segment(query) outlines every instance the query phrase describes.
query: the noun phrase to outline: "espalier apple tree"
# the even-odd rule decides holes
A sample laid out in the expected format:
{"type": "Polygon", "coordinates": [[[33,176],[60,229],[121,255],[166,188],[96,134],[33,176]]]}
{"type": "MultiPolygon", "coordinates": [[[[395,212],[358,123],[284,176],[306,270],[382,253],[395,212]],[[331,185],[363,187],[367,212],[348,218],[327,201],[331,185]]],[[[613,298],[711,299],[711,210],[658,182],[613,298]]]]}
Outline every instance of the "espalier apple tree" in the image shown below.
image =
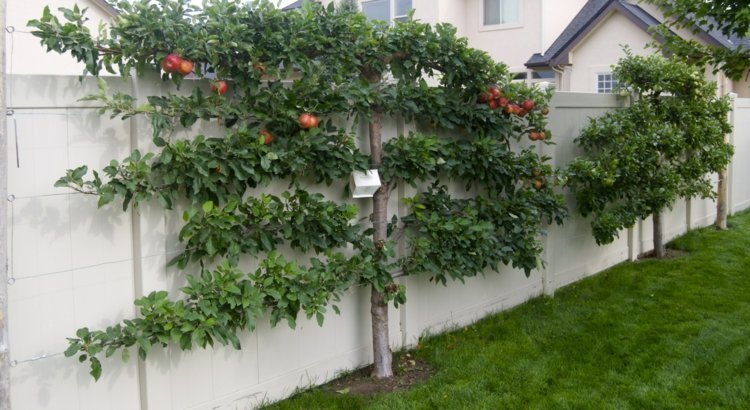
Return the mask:
{"type": "Polygon", "coordinates": [[[99,330],[79,329],[65,354],[89,361],[93,378],[101,376],[100,357],[122,352],[125,360],[132,345],[144,360],[153,344],[176,345],[184,349],[221,343],[240,348],[237,332],[253,329],[262,313],[269,310],[272,324],[283,320],[293,327],[300,312],[322,324],[327,309],[351,286],[370,286],[375,378],[392,376],[387,320],[387,303],[405,303],[405,287],[394,282],[394,273],[409,275],[426,274],[440,282],[474,276],[507,263],[528,272],[541,266],[540,223],[562,222],[565,213],[560,196],[555,194],[556,173],[534,147],[514,148],[521,138],[549,142],[545,124],[547,93],[510,82],[506,66],[493,62],[486,53],[471,49],[449,24],[432,26],[411,20],[393,25],[369,22],[360,14],[311,3],[296,11],[282,12],[268,2],[206,1],[201,8],[186,0],[141,0],[117,3],[121,13],[95,38],[84,25],[84,9],[60,9],[62,19],[45,9],[41,19],[29,22],[47,50],[69,54],[85,64],[87,73],[118,72],[124,77],[161,69],[162,79],[180,85],[188,74],[198,83],[193,91],[148,97],[144,105],[125,93],[110,94],[102,80],[99,94],[86,97],[101,102],[113,116],[147,116],[153,128],[154,152],[135,152],[90,175],[86,166],[70,170],[56,184],[98,197],[99,207],[118,201],[124,209],[154,199],[170,210],[178,199],[189,204],[179,236],[185,250],[171,262],[180,268],[199,263],[201,275],[187,276],[182,299],[170,300],[166,292],[154,292],[135,301],[141,316],[99,330]],[[378,168],[383,184],[374,196],[370,229],[354,222],[358,209],[350,203],[338,203],[303,189],[306,185],[347,180],[352,172],[378,168]],[[400,183],[430,187],[406,201],[412,213],[400,220],[388,214],[388,197],[400,183]],[[190,127],[198,121],[220,121],[224,133],[179,140],[172,132],[175,126],[190,127]],[[423,130],[385,140],[381,131],[383,117],[400,116],[423,130]],[[369,123],[370,155],[358,151],[354,128],[335,126],[344,117],[369,123]],[[317,255],[308,262],[286,259],[276,249],[282,245],[317,255]],[[284,180],[290,188],[281,195],[251,195],[276,180],[284,180]],[[452,197],[447,181],[459,180],[473,196],[452,197]],[[254,257],[260,266],[253,272],[244,272],[239,257],[254,257]],[[397,242],[404,240],[407,254],[396,256],[397,242]]]}
{"type": "Polygon", "coordinates": [[[678,198],[713,198],[716,194],[709,175],[727,166],[733,153],[733,147],[725,142],[724,135],[732,130],[727,120],[729,104],[726,98],[716,98],[716,85],[707,81],[697,69],[675,59],[669,59],[656,55],[646,57],[636,56],[626,50],[627,55],[619,61],[613,72],[624,95],[630,95],[631,103],[629,107],[612,111],[599,118],[593,119],[576,140],[585,154],[571,163],[568,169],[568,184],[575,193],[579,211],[583,216],[592,215],[592,232],[598,244],[611,243],[622,228],[631,227],[640,219],[653,215],[653,238],[656,258],[665,257],[665,248],[662,236],[662,213],[673,206],[678,198]]]}

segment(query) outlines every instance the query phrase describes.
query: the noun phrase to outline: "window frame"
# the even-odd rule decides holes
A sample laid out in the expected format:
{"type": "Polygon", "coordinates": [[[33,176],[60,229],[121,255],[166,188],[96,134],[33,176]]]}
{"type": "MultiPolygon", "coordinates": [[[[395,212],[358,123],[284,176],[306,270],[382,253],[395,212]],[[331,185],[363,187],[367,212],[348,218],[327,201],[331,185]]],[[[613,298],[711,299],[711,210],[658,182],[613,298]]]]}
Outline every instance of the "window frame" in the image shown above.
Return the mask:
{"type": "MultiPolygon", "coordinates": [[[[485,0],[479,0],[481,4],[481,7],[479,7],[479,32],[488,31],[504,30],[511,29],[515,29],[523,27],[523,12],[524,0],[513,0],[518,2],[518,16],[517,21],[513,22],[495,24],[487,25],[484,24],[485,10],[485,0]]],[[[497,0],[501,2],[507,0],[497,0]]]]}
{"type": "Polygon", "coordinates": [[[618,86],[618,83],[612,71],[608,71],[606,72],[598,72],[595,74],[594,85],[595,92],[598,94],[614,94],[618,86]],[[602,76],[609,76],[609,79],[601,79],[602,76]],[[603,84],[602,88],[600,88],[600,84],[603,84]],[[606,87],[608,83],[609,87],[606,87]]]}
{"type": "MultiPolygon", "coordinates": [[[[388,24],[392,24],[395,22],[402,21],[406,19],[409,13],[401,15],[396,15],[396,4],[398,0],[388,0],[388,20],[386,21],[388,24]]],[[[361,2],[362,11],[364,15],[364,4],[378,0],[365,0],[361,2]]],[[[410,0],[411,4],[410,8],[408,10],[410,11],[414,9],[413,4],[413,0],[410,0]]],[[[367,17],[367,15],[364,16],[367,17]]]]}
{"type": "Polygon", "coordinates": [[[396,15],[396,3],[400,0],[392,0],[390,1],[391,5],[391,9],[392,15],[391,21],[401,21],[405,20],[408,16],[409,12],[414,9],[413,4],[413,0],[409,0],[410,2],[410,7],[411,8],[407,9],[407,13],[402,15],[396,15]]]}

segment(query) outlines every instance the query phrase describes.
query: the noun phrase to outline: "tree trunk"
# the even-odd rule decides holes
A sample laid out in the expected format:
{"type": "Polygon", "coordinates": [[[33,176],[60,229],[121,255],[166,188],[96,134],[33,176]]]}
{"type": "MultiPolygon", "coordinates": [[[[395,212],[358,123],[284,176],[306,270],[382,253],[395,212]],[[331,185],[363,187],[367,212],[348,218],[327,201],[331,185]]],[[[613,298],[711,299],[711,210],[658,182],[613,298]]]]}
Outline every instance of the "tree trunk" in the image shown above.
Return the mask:
{"type": "MultiPolygon", "coordinates": [[[[371,311],[373,346],[374,363],[372,373],[372,377],[379,379],[389,378],[393,376],[392,365],[392,355],[389,345],[388,318],[388,307],[384,293],[372,286],[371,293],[371,311]]],[[[381,186],[373,196],[373,207],[372,222],[374,231],[373,242],[375,246],[383,246],[387,238],[387,198],[386,186],[381,186]]],[[[371,158],[371,164],[373,168],[378,169],[381,163],[382,143],[381,133],[382,125],[382,119],[380,111],[374,110],[369,127],[371,158]]]]}
{"type": "Polygon", "coordinates": [[[661,216],[662,216],[660,211],[653,214],[653,232],[654,252],[655,258],[659,259],[663,259],[666,255],[666,251],[665,246],[663,242],[663,234],[661,216]]]}
{"type": "Polygon", "coordinates": [[[727,230],[727,198],[728,194],[727,183],[727,169],[725,168],[719,171],[719,183],[717,193],[717,216],[714,225],[717,229],[723,230],[727,230]]]}

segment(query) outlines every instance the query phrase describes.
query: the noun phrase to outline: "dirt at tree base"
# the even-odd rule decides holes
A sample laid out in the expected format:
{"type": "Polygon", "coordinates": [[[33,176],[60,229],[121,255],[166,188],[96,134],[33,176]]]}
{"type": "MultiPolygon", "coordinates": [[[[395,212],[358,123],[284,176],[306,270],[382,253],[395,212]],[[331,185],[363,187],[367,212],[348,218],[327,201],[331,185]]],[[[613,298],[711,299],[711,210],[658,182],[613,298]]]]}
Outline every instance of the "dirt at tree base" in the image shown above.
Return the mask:
{"type": "Polygon", "coordinates": [[[433,373],[431,368],[427,362],[408,353],[393,356],[394,374],[393,378],[379,380],[370,377],[372,366],[368,366],[331,382],[322,388],[333,394],[346,394],[360,396],[369,398],[376,394],[396,392],[406,390],[416,384],[429,378],[433,373]]]}
{"type": "MultiPolygon", "coordinates": [[[[690,253],[684,250],[672,249],[666,249],[665,254],[664,260],[673,259],[688,255],[690,253]]],[[[638,260],[643,260],[656,259],[654,250],[638,255],[638,260]]]]}

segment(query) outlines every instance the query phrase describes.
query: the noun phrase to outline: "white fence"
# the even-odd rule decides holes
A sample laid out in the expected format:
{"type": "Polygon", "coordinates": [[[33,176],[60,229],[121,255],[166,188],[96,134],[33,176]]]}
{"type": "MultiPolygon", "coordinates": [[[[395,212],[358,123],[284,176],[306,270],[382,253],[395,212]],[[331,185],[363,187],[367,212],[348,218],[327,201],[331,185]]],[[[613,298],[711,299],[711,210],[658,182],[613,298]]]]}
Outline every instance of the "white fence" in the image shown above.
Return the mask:
{"type": "MultiPolygon", "coordinates": [[[[124,158],[134,148],[149,149],[151,132],[143,119],[122,120],[99,116],[93,105],[75,100],[96,90],[92,79],[79,83],[77,77],[13,76],[13,91],[8,135],[18,139],[9,141],[9,193],[13,195],[8,217],[11,285],[9,295],[13,409],[242,409],[287,396],[298,387],[325,382],[341,370],[362,366],[371,360],[369,291],[353,289],[340,304],[342,315],[328,315],[322,328],[313,321],[300,320],[295,331],[283,324],[273,329],[264,320],[255,332],[242,334],[242,351],[226,347],[188,352],[154,347],[146,363],[134,359],[124,364],[117,359],[105,360],[103,378],[95,384],[88,374],[88,368],[62,356],[67,340],[79,326],[99,328],[136,314],[132,300],[153,290],[168,289],[176,295],[184,276],[164,266],[180,247],[176,239],[180,215],[163,211],[158,205],[142,204],[138,213],[120,211],[115,205],[97,211],[94,199],[51,186],[66,169],[85,164],[100,170],[111,158],[124,158]]],[[[445,287],[428,282],[426,277],[400,278],[407,288],[408,303],[399,309],[391,309],[391,340],[394,348],[415,344],[421,334],[467,324],[495,311],[503,310],[587,276],[651,248],[649,221],[643,222],[610,245],[598,248],[590,235],[588,222],[572,213],[563,227],[551,226],[545,248],[547,269],[529,276],[509,268],[445,287]]],[[[589,119],[621,104],[615,96],[562,93],[553,98],[550,123],[556,145],[539,147],[561,167],[576,155],[572,141],[589,119]]],[[[730,171],[730,196],[732,212],[750,206],[750,187],[739,178],[750,170],[750,100],[736,100],[734,113],[736,158],[730,171]]],[[[666,218],[665,232],[671,237],[712,222],[716,208],[710,200],[678,204],[666,218]]],[[[132,94],[157,94],[166,86],[154,79],[137,84],[111,79],[109,87],[123,89],[132,94]]],[[[339,187],[321,189],[331,198],[344,200],[339,187]]],[[[391,137],[404,125],[388,124],[384,135],[391,137]]],[[[403,213],[395,194],[389,209],[403,213]]],[[[370,211],[369,201],[360,201],[362,216],[370,211]]]]}

